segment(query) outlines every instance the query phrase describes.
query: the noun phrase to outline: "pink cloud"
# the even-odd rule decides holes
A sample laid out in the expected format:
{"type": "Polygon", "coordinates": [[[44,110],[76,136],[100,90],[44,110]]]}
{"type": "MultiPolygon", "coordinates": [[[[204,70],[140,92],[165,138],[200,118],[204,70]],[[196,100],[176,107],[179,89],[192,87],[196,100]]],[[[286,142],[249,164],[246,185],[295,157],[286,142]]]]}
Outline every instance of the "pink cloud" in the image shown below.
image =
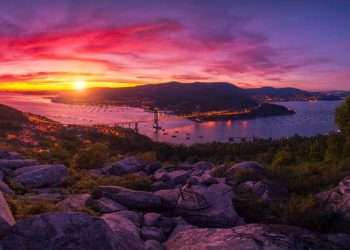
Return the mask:
{"type": "Polygon", "coordinates": [[[17,37],[10,35],[0,37],[0,82],[42,80],[47,78],[62,77],[88,76],[95,80],[108,82],[117,81],[121,79],[135,83],[155,81],[216,81],[247,82],[248,80],[274,82],[287,80],[296,71],[302,71],[310,67],[329,64],[330,58],[306,58],[300,59],[292,56],[285,50],[271,47],[268,38],[260,33],[247,31],[244,27],[236,25],[229,35],[219,31],[216,35],[197,35],[192,33],[185,24],[170,19],[159,19],[154,21],[119,27],[110,26],[80,30],[65,30],[35,34],[29,34],[17,37]],[[37,65],[37,70],[33,65],[37,65]]]}

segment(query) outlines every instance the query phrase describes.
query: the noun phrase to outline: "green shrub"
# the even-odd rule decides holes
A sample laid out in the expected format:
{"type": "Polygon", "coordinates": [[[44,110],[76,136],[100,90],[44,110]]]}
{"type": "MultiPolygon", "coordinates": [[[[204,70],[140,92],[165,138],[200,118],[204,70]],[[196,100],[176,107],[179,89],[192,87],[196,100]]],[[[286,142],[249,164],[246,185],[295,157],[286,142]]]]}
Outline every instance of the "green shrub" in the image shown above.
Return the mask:
{"type": "Polygon", "coordinates": [[[237,196],[234,201],[235,207],[238,214],[244,218],[247,223],[273,223],[277,220],[278,216],[274,212],[272,208],[271,204],[261,201],[258,196],[253,193],[239,190],[237,193],[237,196]]]}
{"type": "Polygon", "coordinates": [[[263,179],[263,176],[255,171],[251,169],[240,169],[236,171],[235,172],[233,176],[226,176],[228,179],[229,183],[231,183],[235,185],[239,185],[241,183],[248,181],[258,181],[263,179]]]}
{"type": "Polygon", "coordinates": [[[295,166],[291,166],[285,169],[284,168],[285,174],[285,183],[287,183],[290,191],[300,194],[310,194],[319,192],[337,184],[339,181],[347,175],[346,171],[343,171],[341,167],[335,164],[331,164],[322,162],[314,163],[307,163],[307,162],[295,166]]]}
{"type": "Polygon", "coordinates": [[[109,159],[109,148],[104,144],[100,143],[96,143],[96,144],[89,145],[88,147],[83,149],[76,154],[75,159],[75,164],[78,168],[87,169],[92,169],[102,167],[109,159]]]}
{"type": "Polygon", "coordinates": [[[345,138],[341,135],[330,135],[327,140],[327,148],[324,159],[328,162],[333,162],[337,163],[342,158],[343,154],[343,149],[345,142],[345,138]]]}
{"type": "Polygon", "coordinates": [[[228,169],[229,169],[231,165],[225,164],[226,165],[221,165],[214,168],[211,173],[212,173],[213,176],[219,178],[226,178],[226,174],[228,169]]]}
{"type": "Polygon", "coordinates": [[[150,163],[151,162],[156,162],[157,160],[157,153],[154,151],[149,151],[139,154],[139,158],[145,161],[146,162],[150,163]]]}
{"type": "Polygon", "coordinates": [[[349,134],[350,136],[350,98],[347,98],[343,105],[342,105],[336,109],[336,115],[335,119],[338,126],[344,135],[348,136],[349,134]]]}
{"type": "Polygon", "coordinates": [[[315,231],[324,232],[335,231],[340,229],[340,218],[337,214],[333,213],[326,212],[321,208],[320,208],[318,203],[314,196],[310,195],[306,196],[297,196],[293,195],[283,207],[282,213],[281,217],[284,218],[284,223],[298,226],[308,228],[315,231]]]}
{"type": "Polygon", "coordinates": [[[319,205],[316,199],[312,195],[302,196],[292,195],[288,200],[284,201],[271,203],[260,201],[256,195],[248,192],[240,192],[235,200],[235,207],[240,215],[244,217],[247,223],[279,224],[294,225],[312,230],[326,233],[327,232],[335,232],[340,231],[344,232],[349,231],[343,219],[338,215],[334,213],[329,213],[322,210],[318,205],[319,205]]]}
{"type": "Polygon", "coordinates": [[[54,202],[46,200],[34,201],[30,201],[26,199],[19,199],[9,198],[8,200],[11,210],[14,215],[16,219],[20,219],[32,216],[33,215],[40,214],[48,212],[53,212],[58,211],[57,207],[56,207],[54,202]]]}
{"type": "Polygon", "coordinates": [[[92,176],[82,171],[76,171],[73,176],[71,175],[69,179],[69,183],[66,183],[67,188],[68,188],[74,193],[90,192],[94,191],[97,187],[102,186],[119,186],[135,190],[139,190],[148,191],[151,189],[152,181],[149,176],[141,176],[133,174],[130,174],[122,176],[92,176]]]}
{"type": "Polygon", "coordinates": [[[291,165],[291,164],[295,163],[295,159],[293,155],[289,152],[285,151],[279,151],[275,156],[271,165],[272,165],[272,167],[277,169],[277,168],[291,165]]]}
{"type": "Polygon", "coordinates": [[[324,155],[326,150],[326,145],[325,145],[318,140],[314,140],[316,141],[312,142],[308,151],[309,151],[309,159],[312,161],[321,161],[324,159],[324,155]]]}

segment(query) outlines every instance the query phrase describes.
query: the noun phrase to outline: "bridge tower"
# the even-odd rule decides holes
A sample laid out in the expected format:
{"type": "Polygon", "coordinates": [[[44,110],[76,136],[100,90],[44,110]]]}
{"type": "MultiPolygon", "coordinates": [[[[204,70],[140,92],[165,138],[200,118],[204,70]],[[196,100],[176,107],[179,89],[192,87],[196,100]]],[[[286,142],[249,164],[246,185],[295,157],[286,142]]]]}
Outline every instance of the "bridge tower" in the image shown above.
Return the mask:
{"type": "Polygon", "coordinates": [[[153,127],[154,128],[157,133],[161,128],[159,124],[159,113],[157,109],[155,107],[154,112],[153,127]]]}
{"type": "Polygon", "coordinates": [[[134,132],[135,131],[137,134],[139,131],[139,129],[138,122],[135,122],[134,132]]]}

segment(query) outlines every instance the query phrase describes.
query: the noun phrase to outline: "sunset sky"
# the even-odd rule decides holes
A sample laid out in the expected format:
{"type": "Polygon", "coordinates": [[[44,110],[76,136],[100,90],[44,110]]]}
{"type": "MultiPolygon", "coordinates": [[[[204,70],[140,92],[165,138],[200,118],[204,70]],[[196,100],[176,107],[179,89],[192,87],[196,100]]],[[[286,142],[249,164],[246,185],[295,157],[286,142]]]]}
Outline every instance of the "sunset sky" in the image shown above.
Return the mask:
{"type": "Polygon", "coordinates": [[[131,86],[139,84],[173,81],[228,81],[244,87],[267,86],[289,86],[313,90],[350,89],[350,0],[344,0],[255,0],[128,0],[0,0],[0,89],[53,89],[72,88],[72,85],[85,81],[88,87],[104,86],[117,87],[131,86]]]}

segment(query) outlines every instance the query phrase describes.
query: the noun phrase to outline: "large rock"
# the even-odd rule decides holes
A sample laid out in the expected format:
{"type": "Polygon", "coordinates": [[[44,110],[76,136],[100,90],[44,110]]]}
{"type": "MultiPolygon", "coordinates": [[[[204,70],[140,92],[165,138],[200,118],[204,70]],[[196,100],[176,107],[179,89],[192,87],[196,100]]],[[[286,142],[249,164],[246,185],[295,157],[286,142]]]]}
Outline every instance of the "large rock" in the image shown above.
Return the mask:
{"type": "Polygon", "coordinates": [[[177,234],[177,233],[193,229],[197,228],[199,228],[191,224],[186,221],[181,217],[177,217],[173,219],[175,220],[176,226],[172,231],[169,237],[170,238],[177,234]]]}
{"type": "Polygon", "coordinates": [[[168,171],[166,169],[162,168],[160,169],[159,169],[154,173],[153,177],[155,181],[160,181],[165,182],[170,180],[170,178],[168,174],[168,171]]]}
{"type": "Polygon", "coordinates": [[[191,174],[191,171],[187,170],[177,170],[168,172],[168,171],[161,169],[154,174],[154,179],[159,182],[169,183],[167,184],[172,185],[184,184],[191,174]]]}
{"type": "Polygon", "coordinates": [[[257,174],[264,174],[265,172],[265,170],[263,166],[256,162],[251,162],[247,161],[249,162],[243,162],[236,164],[235,164],[227,170],[227,173],[234,175],[238,172],[243,171],[249,171],[253,172],[257,174]]]}
{"type": "Polygon", "coordinates": [[[82,213],[48,213],[34,216],[30,218],[22,220],[16,223],[9,234],[0,241],[0,245],[7,250],[37,250],[41,249],[50,250],[81,249],[88,250],[105,249],[103,250],[136,249],[131,247],[136,245],[131,244],[130,248],[126,246],[122,239],[112,231],[104,221],[98,218],[92,217],[82,213]]]}
{"type": "Polygon", "coordinates": [[[145,240],[155,240],[159,242],[160,242],[165,240],[165,236],[163,232],[160,228],[148,226],[143,226],[141,230],[141,237],[145,240]]]}
{"type": "Polygon", "coordinates": [[[9,159],[9,152],[4,150],[0,150],[0,159],[9,159]]]}
{"type": "Polygon", "coordinates": [[[154,192],[155,195],[161,199],[162,207],[162,208],[170,210],[178,208],[177,207],[177,203],[180,193],[179,194],[179,189],[168,189],[164,190],[161,190],[154,192]]]}
{"type": "Polygon", "coordinates": [[[13,160],[1,159],[0,162],[0,170],[6,173],[8,173],[19,168],[30,166],[37,165],[37,162],[34,160],[13,160]]]}
{"type": "Polygon", "coordinates": [[[142,169],[143,166],[145,165],[143,161],[140,160],[135,157],[129,157],[109,165],[109,174],[116,175],[120,175],[133,173],[137,172],[142,169]]]}
{"type": "Polygon", "coordinates": [[[206,186],[196,185],[192,187],[193,192],[197,194],[197,198],[182,199],[180,194],[179,189],[161,190],[154,193],[156,195],[161,198],[163,207],[169,215],[175,215],[184,217],[188,222],[194,225],[206,227],[231,227],[242,223],[242,219],[237,214],[234,208],[232,201],[234,194],[231,187],[222,183],[214,184],[210,186],[206,186]]]}
{"type": "Polygon", "coordinates": [[[154,213],[150,212],[152,213],[146,213],[144,216],[144,225],[149,226],[154,226],[157,222],[158,221],[159,221],[162,216],[162,215],[158,213],[154,213]]]}
{"type": "Polygon", "coordinates": [[[60,185],[68,175],[68,169],[63,165],[41,165],[37,167],[28,167],[28,169],[21,169],[21,173],[15,177],[15,182],[27,188],[51,187],[60,185]]]}
{"type": "Polygon", "coordinates": [[[162,215],[157,213],[148,213],[144,215],[144,226],[155,227],[160,228],[162,231],[164,235],[166,235],[170,234],[175,225],[175,223],[173,219],[162,215]]]}
{"type": "Polygon", "coordinates": [[[216,179],[218,178],[213,177],[207,170],[206,172],[204,172],[202,176],[199,177],[199,183],[204,185],[208,185],[208,186],[210,185],[219,183],[220,182],[216,179]]]}
{"type": "MultiPolygon", "coordinates": [[[[144,248],[144,243],[140,237],[140,229],[132,222],[125,217],[117,213],[109,213],[111,214],[106,214],[101,217],[107,224],[112,230],[115,236],[118,240],[118,242],[120,242],[122,249],[138,250],[144,248]]],[[[102,248],[97,248],[100,249],[102,248]]]]}
{"type": "Polygon", "coordinates": [[[70,195],[63,200],[56,204],[56,205],[60,210],[65,211],[81,211],[85,209],[87,204],[87,202],[90,198],[90,194],[72,194],[74,195],[70,195]]]}
{"type": "Polygon", "coordinates": [[[149,192],[140,191],[136,191],[121,187],[117,186],[99,186],[92,195],[96,198],[106,197],[115,201],[131,209],[136,209],[150,211],[159,210],[162,206],[161,198],[149,192]]]}
{"type": "Polygon", "coordinates": [[[159,241],[153,240],[147,240],[145,243],[145,250],[163,250],[164,248],[159,241]]]}
{"type": "Polygon", "coordinates": [[[254,194],[255,197],[261,201],[265,202],[269,202],[277,200],[283,200],[288,198],[288,192],[287,188],[282,185],[281,184],[270,181],[248,181],[241,183],[237,188],[237,190],[254,194]]]}
{"type": "Polygon", "coordinates": [[[199,226],[206,227],[231,227],[242,223],[242,219],[238,215],[235,210],[232,201],[234,194],[231,187],[225,184],[219,183],[221,184],[215,184],[208,187],[200,186],[193,186],[193,191],[199,195],[199,197],[195,199],[188,200],[180,198],[177,203],[177,214],[181,216],[186,220],[192,224],[199,226]],[[200,200],[199,202],[200,197],[203,197],[206,204],[202,205],[200,200]]]}
{"type": "Polygon", "coordinates": [[[347,220],[350,221],[350,176],[347,176],[349,177],[344,178],[337,186],[332,189],[329,190],[318,194],[316,196],[319,200],[321,203],[321,207],[325,208],[327,211],[336,213],[342,216],[347,220]]]}
{"type": "Polygon", "coordinates": [[[128,210],[125,210],[114,213],[114,214],[118,214],[118,215],[123,217],[129,220],[130,221],[139,228],[140,228],[143,221],[143,214],[141,212],[137,212],[128,210]]]}
{"type": "MultiPolygon", "coordinates": [[[[330,239],[326,236],[319,235],[310,231],[296,227],[279,225],[268,225],[251,224],[237,227],[230,229],[210,229],[206,228],[200,229],[192,229],[184,231],[181,231],[172,236],[165,244],[168,250],[185,250],[189,249],[194,250],[249,250],[320,250],[341,250],[350,249],[350,245],[346,244],[345,245],[343,240],[341,243],[334,239],[330,239]]],[[[350,238],[349,234],[346,238],[350,238]]]]}
{"type": "Polygon", "coordinates": [[[90,199],[88,202],[88,206],[89,206],[101,213],[110,213],[124,210],[128,209],[126,207],[113,200],[108,198],[103,197],[99,199],[90,199]]]}
{"type": "Polygon", "coordinates": [[[5,198],[2,193],[1,191],[0,193],[0,236],[1,236],[6,232],[8,231],[11,226],[15,224],[15,220],[7,202],[5,198]]]}
{"type": "Polygon", "coordinates": [[[14,176],[18,176],[27,172],[29,172],[41,169],[46,165],[32,165],[34,166],[30,166],[19,168],[14,171],[13,171],[12,175],[14,176]]]}
{"type": "Polygon", "coordinates": [[[192,166],[192,167],[194,171],[193,174],[193,175],[198,176],[202,175],[205,172],[213,168],[214,166],[211,162],[201,161],[196,163],[192,166]]]}
{"type": "Polygon", "coordinates": [[[144,170],[147,174],[151,175],[149,174],[152,174],[159,169],[163,167],[162,166],[161,163],[157,162],[155,162],[150,164],[149,164],[145,166],[144,170]]]}
{"type": "Polygon", "coordinates": [[[169,181],[156,181],[152,183],[151,188],[152,191],[156,191],[170,189],[175,188],[176,186],[173,182],[169,181]]]}
{"type": "Polygon", "coordinates": [[[184,184],[189,177],[190,177],[191,173],[190,171],[186,170],[178,170],[170,172],[168,174],[170,181],[176,185],[180,184],[184,184]]]}
{"type": "Polygon", "coordinates": [[[0,191],[7,195],[15,195],[15,193],[5,182],[1,181],[0,182],[0,191]]]}
{"type": "Polygon", "coordinates": [[[0,150],[0,159],[13,160],[21,160],[25,158],[20,154],[16,152],[9,152],[4,150],[0,150]]]}

